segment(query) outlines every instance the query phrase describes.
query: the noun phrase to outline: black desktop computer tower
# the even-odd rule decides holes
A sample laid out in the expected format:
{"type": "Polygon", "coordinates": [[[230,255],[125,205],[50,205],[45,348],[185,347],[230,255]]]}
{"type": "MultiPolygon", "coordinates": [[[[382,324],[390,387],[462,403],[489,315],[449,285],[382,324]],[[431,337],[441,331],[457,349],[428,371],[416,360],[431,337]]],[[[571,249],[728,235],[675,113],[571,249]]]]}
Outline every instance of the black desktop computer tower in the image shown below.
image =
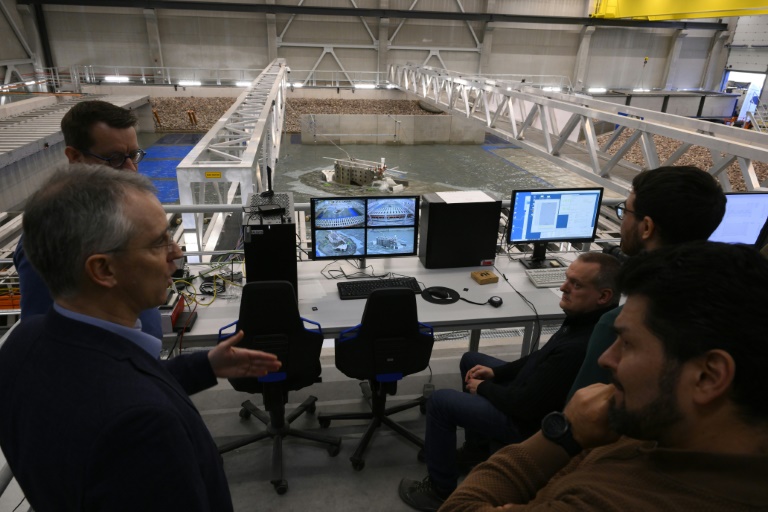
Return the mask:
{"type": "Polygon", "coordinates": [[[447,268],[492,265],[495,260],[498,238],[501,209],[501,201],[494,200],[489,196],[481,192],[448,192],[446,193],[430,193],[422,195],[420,222],[418,255],[425,268],[447,268]]]}
{"type": "Polygon", "coordinates": [[[246,282],[276,280],[287,280],[293,285],[298,301],[296,225],[293,221],[293,199],[290,193],[277,193],[265,198],[254,194],[250,201],[251,212],[243,226],[243,233],[246,282]]]}

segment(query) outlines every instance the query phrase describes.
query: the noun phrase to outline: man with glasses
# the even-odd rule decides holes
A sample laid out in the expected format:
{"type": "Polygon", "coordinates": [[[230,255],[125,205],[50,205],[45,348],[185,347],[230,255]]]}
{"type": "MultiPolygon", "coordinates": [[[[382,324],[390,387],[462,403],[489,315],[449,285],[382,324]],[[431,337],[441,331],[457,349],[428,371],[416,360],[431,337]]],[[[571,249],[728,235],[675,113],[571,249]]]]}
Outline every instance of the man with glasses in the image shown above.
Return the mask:
{"type": "MultiPolygon", "coordinates": [[[[714,177],[695,166],[669,166],[641,172],[632,180],[632,189],[626,201],[614,207],[621,222],[621,250],[628,256],[632,257],[642,252],[655,250],[662,247],[693,241],[706,241],[719,225],[725,212],[726,197],[714,177]]],[[[610,372],[598,365],[598,358],[617,339],[613,324],[621,311],[620,307],[604,314],[595,327],[590,338],[585,359],[569,394],[569,398],[579,389],[592,383],[610,383],[610,372]]]]}
{"type": "Polygon", "coordinates": [[[181,248],[170,238],[165,213],[149,180],[137,174],[104,172],[103,167],[76,163],[58,170],[48,184],[30,197],[23,220],[26,253],[54,296],[54,306],[44,315],[33,315],[15,327],[0,351],[0,446],[25,496],[36,511],[229,511],[233,508],[221,458],[210,433],[188,395],[213,386],[219,378],[260,377],[281,367],[275,355],[234,347],[243,337],[242,331],[207,352],[196,352],[160,362],[160,341],[136,328],[139,312],[162,304],[181,248]]]}
{"type": "MultiPolygon", "coordinates": [[[[133,112],[104,101],[93,100],[79,103],[69,110],[62,119],[61,126],[66,146],[65,153],[70,164],[77,163],[85,163],[103,165],[121,171],[137,172],[138,165],[145,155],[145,151],[139,148],[135,127],[138,121],[133,112]]],[[[45,313],[51,307],[52,298],[45,284],[25,256],[22,236],[14,255],[14,263],[19,275],[21,296],[21,319],[23,320],[32,315],[45,313]]],[[[143,312],[140,317],[143,331],[158,338],[162,338],[162,331],[160,315],[156,307],[143,312]]]]}

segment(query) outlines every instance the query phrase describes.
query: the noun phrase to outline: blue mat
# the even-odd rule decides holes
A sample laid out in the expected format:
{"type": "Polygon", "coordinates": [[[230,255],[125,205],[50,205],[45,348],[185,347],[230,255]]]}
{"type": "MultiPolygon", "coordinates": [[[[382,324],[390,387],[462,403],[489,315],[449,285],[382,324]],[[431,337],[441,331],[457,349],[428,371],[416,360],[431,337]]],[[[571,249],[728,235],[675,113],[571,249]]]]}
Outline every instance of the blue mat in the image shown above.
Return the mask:
{"type": "Polygon", "coordinates": [[[147,154],[144,161],[147,159],[161,159],[174,158],[180,160],[184,158],[191,150],[195,146],[191,145],[165,146],[154,145],[146,150],[147,154]]]}
{"type": "Polygon", "coordinates": [[[157,197],[160,202],[164,204],[173,203],[177,203],[179,200],[179,193],[177,181],[165,180],[152,180],[153,185],[158,189],[157,197]]]}
{"type": "Polygon", "coordinates": [[[143,160],[139,165],[139,173],[152,178],[167,178],[176,179],[176,168],[180,162],[179,160],[143,160]]]}

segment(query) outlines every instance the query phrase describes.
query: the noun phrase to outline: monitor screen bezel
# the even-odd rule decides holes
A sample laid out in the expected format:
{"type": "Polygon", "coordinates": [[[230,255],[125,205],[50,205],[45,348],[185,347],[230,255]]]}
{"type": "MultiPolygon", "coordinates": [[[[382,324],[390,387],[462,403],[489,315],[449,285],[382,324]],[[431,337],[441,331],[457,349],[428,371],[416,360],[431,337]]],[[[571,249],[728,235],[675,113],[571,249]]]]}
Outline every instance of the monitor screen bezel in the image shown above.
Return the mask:
{"type": "MultiPolygon", "coordinates": [[[[758,233],[756,240],[746,244],[754,247],[760,250],[768,241],[768,218],[758,233]]],[[[768,196],[768,191],[733,191],[731,192],[725,192],[726,199],[732,196],[759,195],[768,196]]],[[[723,219],[724,219],[727,214],[728,205],[726,200],[726,208],[723,219]]],[[[718,226],[708,239],[709,241],[720,226],[718,226]]],[[[723,242],[726,243],[738,243],[736,242],[723,242]]],[[[768,200],[767,196],[765,200],[768,200]]]]}
{"type": "Polygon", "coordinates": [[[311,248],[309,252],[311,260],[334,260],[403,257],[409,257],[418,255],[418,242],[421,195],[375,195],[373,196],[346,196],[314,197],[310,198],[311,232],[311,248]],[[316,220],[317,205],[323,201],[330,200],[363,200],[365,207],[365,219],[363,225],[348,229],[363,229],[365,234],[364,247],[364,253],[351,255],[328,255],[318,256],[316,249],[317,233],[324,231],[334,230],[334,228],[326,228],[318,227],[316,220]],[[381,226],[368,224],[368,206],[370,201],[382,200],[399,199],[414,200],[415,208],[413,222],[406,225],[381,226]],[[388,228],[411,228],[412,234],[412,250],[405,253],[368,253],[368,236],[372,231],[388,228]]]}
{"type": "Polygon", "coordinates": [[[564,242],[573,243],[591,243],[596,239],[596,235],[604,191],[604,187],[560,187],[558,188],[521,189],[512,191],[506,238],[506,242],[511,245],[520,244],[540,244],[564,242]],[[590,191],[599,192],[598,198],[598,202],[593,220],[593,230],[590,237],[576,237],[572,236],[566,237],[532,239],[528,238],[516,240],[512,240],[515,208],[517,198],[520,194],[531,193],[544,193],[571,192],[590,191]]]}

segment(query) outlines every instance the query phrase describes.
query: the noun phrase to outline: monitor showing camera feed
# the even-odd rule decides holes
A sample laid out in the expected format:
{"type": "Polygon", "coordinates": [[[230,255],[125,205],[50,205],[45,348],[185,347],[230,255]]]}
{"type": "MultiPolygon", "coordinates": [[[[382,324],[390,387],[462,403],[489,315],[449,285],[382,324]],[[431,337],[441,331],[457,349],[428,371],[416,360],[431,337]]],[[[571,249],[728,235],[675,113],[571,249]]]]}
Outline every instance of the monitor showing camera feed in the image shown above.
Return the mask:
{"type": "Polygon", "coordinates": [[[761,248],[768,240],[768,192],[746,193],[726,193],[727,202],[724,216],[720,224],[710,237],[709,241],[746,244],[761,248]]]}
{"type": "Polygon", "coordinates": [[[507,242],[511,244],[532,243],[534,247],[533,256],[529,259],[520,259],[521,263],[529,268],[560,266],[559,262],[545,259],[546,247],[547,242],[566,242],[577,243],[594,241],[603,191],[603,188],[573,188],[565,189],[516,190],[512,193],[509,226],[507,234],[507,242]]]}
{"type": "Polygon", "coordinates": [[[311,225],[313,245],[312,252],[313,259],[335,259],[402,256],[415,256],[417,251],[419,196],[390,196],[386,197],[351,197],[311,198],[311,225]]]}

